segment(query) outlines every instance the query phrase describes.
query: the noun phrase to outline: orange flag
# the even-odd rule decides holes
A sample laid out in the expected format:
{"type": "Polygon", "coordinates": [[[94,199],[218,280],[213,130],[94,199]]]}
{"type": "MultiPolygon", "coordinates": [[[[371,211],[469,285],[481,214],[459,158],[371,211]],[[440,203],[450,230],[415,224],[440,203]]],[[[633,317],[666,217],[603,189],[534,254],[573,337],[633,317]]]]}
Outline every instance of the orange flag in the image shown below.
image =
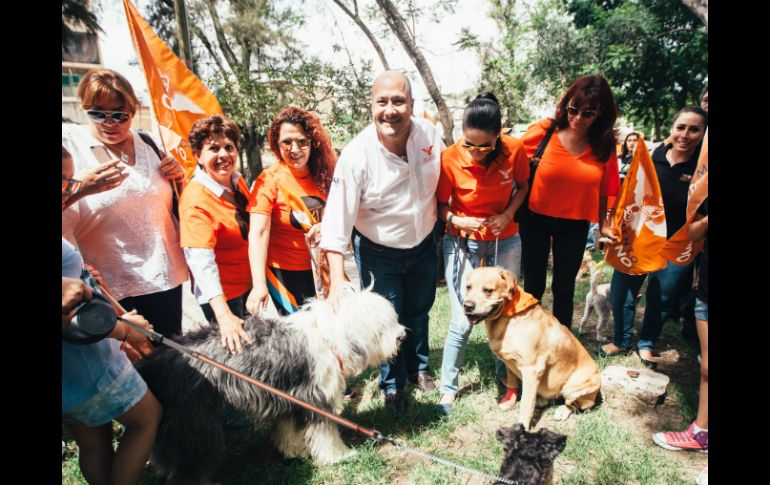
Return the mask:
{"type": "Polygon", "coordinates": [[[203,117],[216,114],[222,114],[221,106],[215,97],[206,87],[156,34],[129,0],[123,0],[127,18],[134,46],[143,69],[151,97],[153,111],[159,126],[161,140],[165,151],[176,158],[184,168],[188,181],[193,173],[197,164],[187,141],[187,137],[194,122],[203,117]]]}
{"type": "Polygon", "coordinates": [[[692,241],[689,236],[689,225],[693,219],[697,210],[708,195],[708,129],[703,142],[697,167],[692,177],[688,191],[688,200],[685,224],[666,243],[660,252],[663,257],[675,264],[686,265],[693,261],[696,255],[703,249],[704,241],[692,241]]]}
{"type": "Polygon", "coordinates": [[[616,210],[612,223],[612,229],[619,238],[618,243],[606,246],[605,257],[607,263],[623,273],[635,275],[645,274],[659,270],[666,266],[666,261],[659,253],[666,241],[666,224],[663,201],[653,162],[641,135],[620,194],[617,200],[616,210]]]}

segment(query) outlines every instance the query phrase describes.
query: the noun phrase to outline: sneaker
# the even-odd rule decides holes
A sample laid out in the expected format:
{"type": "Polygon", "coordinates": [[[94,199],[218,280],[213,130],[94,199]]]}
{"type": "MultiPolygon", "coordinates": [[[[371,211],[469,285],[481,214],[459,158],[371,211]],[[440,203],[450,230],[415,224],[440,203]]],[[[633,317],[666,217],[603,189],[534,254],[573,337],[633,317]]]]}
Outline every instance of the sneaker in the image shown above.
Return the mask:
{"type": "Polygon", "coordinates": [[[439,401],[436,405],[440,415],[448,416],[451,414],[455,397],[454,395],[449,394],[445,394],[440,397],[439,401]]]}
{"type": "Polygon", "coordinates": [[[707,464],[697,477],[696,480],[696,485],[708,485],[708,466],[707,464]]]}
{"type": "Polygon", "coordinates": [[[507,411],[513,408],[516,404],[517,399],[518,395],[518,389],[512,388],[507,388],[506,393],[498,404],[498,408],[502,411],[507,411]]]}
{"type": "Polygon", "coordinates": [[[385,396],[385,403],[391,410],[395,414],[400,414],[404,413],[406,406],[406,402],[402,396],[397,392],[388,392],[385,396]]]}
{"type": "Polygon", "coordinates": [[[421,372],[417,374],[409,377],[410,382],[411,382],[424,391],[430,391],[436,389],[436,386],[431,376],[426,372],[421,372]]]}
{"type": "Polygon", "coordinates": [[[708,453],[708,431],[702,431],[694,434],[695,421],[684,432],[665,432],[655,433],[652,437],[653,441],[658,445],[668,450],[677,451],[685,450],[686,451],[696,451],[704,453],[708,453]]]}

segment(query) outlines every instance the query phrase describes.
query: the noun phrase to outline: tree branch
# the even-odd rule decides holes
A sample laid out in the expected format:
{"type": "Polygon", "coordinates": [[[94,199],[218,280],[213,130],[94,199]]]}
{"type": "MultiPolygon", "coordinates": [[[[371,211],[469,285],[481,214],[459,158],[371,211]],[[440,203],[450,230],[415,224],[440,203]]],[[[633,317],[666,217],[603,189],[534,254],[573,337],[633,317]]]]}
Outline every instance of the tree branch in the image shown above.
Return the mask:
{"type": "Polygon", "coordinates": [[[219,47],[232,71],[235,72],[238,66],[238,62],[226,39],[222,25],[214,4],[214,0],[205,0],[207,6],[213,22],[219,47]]]}
{"type": "Polygon", "coordinates": [[[381,63],[382,63],[384,70],[389,70],[390,68],[384,53],[376,38],[368,28],[367,26],[359,16],[357,2],[354,0],[355,13],[351,12],[347,7],[342,0],[331,0],[357,24],[370,41],[376,51],[381,63]]]}

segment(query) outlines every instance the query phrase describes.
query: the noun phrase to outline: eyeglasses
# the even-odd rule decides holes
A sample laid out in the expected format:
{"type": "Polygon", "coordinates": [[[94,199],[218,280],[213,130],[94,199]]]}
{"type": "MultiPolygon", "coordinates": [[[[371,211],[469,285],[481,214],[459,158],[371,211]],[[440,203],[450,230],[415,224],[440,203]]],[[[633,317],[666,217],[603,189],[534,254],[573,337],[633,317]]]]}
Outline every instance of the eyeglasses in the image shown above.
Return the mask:
{"type": "Polygon", "coordinates": [[[62,195],[70,196],[77,193],[82,184],[81,180],[67,178],[62,175],[62,195]]]}
{"type": "Polygon", "coordinates": [[[121,111],[90,110],[87,110],[86,113],[91,121],[97,124],[101,124],[105,122],[109,116],[113,122],[118,124],[122,124],[126,122],[133,116],[129,113],[121,111]]]}
{"type": "Polygon", "coordinates": [[[236,188],[234,189],[234,197],[236,208],[235,218],[237,223],[238,223],[241,235],[244,240],[248,241],[249,225],[249,215],[246,209],[248,200],[245,195],[236,188]]]}
{"type": "Polygon", "coordinates": [[[573,106],[566,106],[567,113],[573,116],[577,116],[579,112],[583,118],[591,118],[597,115],[599,113],[595,110],[585,110],[581,111],[577,108],[573,106]]]}
{"type": "Polygon", "coordinates": [[[283,150],[290,151],[295,142],[300,149],[304,150],[310,148],[311,140],[307,138],[303,138],[301,139],[286,139],[279,141],[279,145],[283,150]]]}

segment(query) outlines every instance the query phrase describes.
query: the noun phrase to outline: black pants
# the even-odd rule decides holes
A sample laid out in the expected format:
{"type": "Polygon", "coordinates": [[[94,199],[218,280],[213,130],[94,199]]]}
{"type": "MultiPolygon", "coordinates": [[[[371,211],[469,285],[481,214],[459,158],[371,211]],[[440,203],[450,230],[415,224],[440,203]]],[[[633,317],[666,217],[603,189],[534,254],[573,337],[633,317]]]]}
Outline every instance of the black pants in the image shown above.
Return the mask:
{"type": "Polygon", "coordinates": [[[586,245],[589,221],[557,218],[531,213],[521,222],[520,229],[522,244],[522,270],[524,278],[524,289],[540,301],[545,290],[548,256],[552,246],[553,252],[553,275],[552,284],[553,300],[553,314],[562,324],[570,328],[572,323],[575,281],[580,267],[586,245]]]}
{"type": "Polygon", "coordinates": [[[182,284],[175,288],[161,292],[125,298],[118,302],[128,311],[135,309],[153,325],[154,331],[159,333],[166,337],[171,337],[175,335],[181,335],[182,331],[182,284]]]}

